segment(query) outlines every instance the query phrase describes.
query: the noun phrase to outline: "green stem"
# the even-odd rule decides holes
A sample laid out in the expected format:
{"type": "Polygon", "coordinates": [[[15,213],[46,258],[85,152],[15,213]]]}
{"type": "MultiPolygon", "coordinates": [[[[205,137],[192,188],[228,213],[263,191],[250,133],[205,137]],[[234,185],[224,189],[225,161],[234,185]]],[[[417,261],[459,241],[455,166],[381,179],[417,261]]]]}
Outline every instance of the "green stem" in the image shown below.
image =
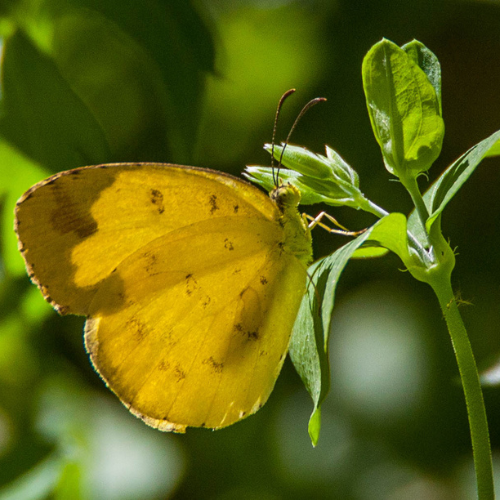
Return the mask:
{"type": "Polygon", "coordinates": [[[495,500],[494,491],[491,452],[486,412],[476,364],[467,333],[458,309],[449,280],[435,280],[431,285],[437,296],[446,321],[452,342],[459,369],[466,400],[476,473],[478,500],[495,500]]]}
{"type": "MultiPolygon", "coordinates": [[[[370,200],[363,197],[358,200],[358,207],[366,212],[371,213],[380,218],[386,217],[389,213],[382,208],[377,205],[370,200]]],[[[408,237],[413,247],[419,254],[423,262],[427,264],[431,264],[427,253],[420,243],[410,231],[408,231],[408,237]]]]}
{"type": "Polygon", "coordinates": [[[385,217],[389,214],[388,212],[371,201],[363,196],[359,196],[356,200],[356,204],[358,208],[366,212],[371,213],[379,218],[385,217]]]}
{"type": "Polygon", "coordinates": [[[407,178],[400,178],[401,183],[402,183],[409,193],[411,197],[415,207],[421,223],[425,233],[427,234],[426,226],[426,222],[429,217],[428,211],[422,196],[418,187],[417,181],[415,177],[412,176],[407,178]]]}

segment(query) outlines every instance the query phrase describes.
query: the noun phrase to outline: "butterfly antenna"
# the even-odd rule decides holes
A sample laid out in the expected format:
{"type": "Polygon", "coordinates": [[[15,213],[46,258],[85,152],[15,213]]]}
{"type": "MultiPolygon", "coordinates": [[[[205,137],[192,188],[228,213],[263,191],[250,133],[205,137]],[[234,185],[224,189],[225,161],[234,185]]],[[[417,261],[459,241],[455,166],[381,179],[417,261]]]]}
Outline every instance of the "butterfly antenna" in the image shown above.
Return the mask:
{"type": "MultiPolygon", "coordinates": [[[[303,107],[301,111],[298,115],[289,132],[281,152],[280,159],[278,164],[276,178],[280,177],[279,176],[279,171],[282,164],[282,160],[286,147],[288,144],[292,133],[300,120],[309,109],[313,106],[320,102],[326,101],[328,99],[321,97],[310,100],[304,107],[303,107]]],[[[274,178],[274,167],[273,169],[273,180],[274,178]]]]}
{"type": "MultiPolygon", "coordinates": [[[[274,122],[272,138],[271,159],[271,166],[272,170],[273,180],[275,187],[278,187],[278,174],[275,177],[274,163],[274,155],[275,141],[277,126],[278,118],[283,104],[286,99],[297,90],[295,89],[290,89],[283,94],[280,99],[278,104],[274,122]]],[[[279,175],[279,166],[278,168],[278,173],[279,175]]]]}

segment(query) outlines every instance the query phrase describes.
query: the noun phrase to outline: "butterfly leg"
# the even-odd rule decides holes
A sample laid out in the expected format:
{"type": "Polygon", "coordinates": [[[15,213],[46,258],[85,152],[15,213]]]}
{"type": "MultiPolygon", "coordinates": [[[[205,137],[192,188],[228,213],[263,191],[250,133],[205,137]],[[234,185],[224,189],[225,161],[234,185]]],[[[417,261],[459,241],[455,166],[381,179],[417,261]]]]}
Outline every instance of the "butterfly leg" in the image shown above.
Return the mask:
{"type": "Polygon", "coordinates": [[[315,218],[311,216],[306,214],[306,219],[311,221],[309,224],[309,229],[313,229],[314,227],[319,226],[331,233],[340,234],[347,236],[356,236],[364,232],[366,229],[358,231],[350,231],[339,223],[334,217],[325,212],[320,212],[315,218]],[[336,226],[341,229],[332,229],[320,221],[324,218],[326,218],[336,226]]]}

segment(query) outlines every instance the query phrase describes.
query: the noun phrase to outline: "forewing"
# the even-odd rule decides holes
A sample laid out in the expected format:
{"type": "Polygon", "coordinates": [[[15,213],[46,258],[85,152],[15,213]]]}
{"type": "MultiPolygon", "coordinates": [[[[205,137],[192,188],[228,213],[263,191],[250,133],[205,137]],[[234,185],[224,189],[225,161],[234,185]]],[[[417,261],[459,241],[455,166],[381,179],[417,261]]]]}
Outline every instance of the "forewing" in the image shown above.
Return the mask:
{"type": "Polygon", "coordinates": [[[120,263],[153,240],[170,232],[203,220],[210,220],[229,215],[272,220],[276,210],[266,195],[248,184],[230,176],[196,168],[162,164],[116,164],[81,168],[58,174],[36,185],[21,197],[16,207],[16,228],[20,249],[23,255],[31,278],[40,288],[45,297],[60,313],[88,314],[90,304],[102,283],[120,263]]]}

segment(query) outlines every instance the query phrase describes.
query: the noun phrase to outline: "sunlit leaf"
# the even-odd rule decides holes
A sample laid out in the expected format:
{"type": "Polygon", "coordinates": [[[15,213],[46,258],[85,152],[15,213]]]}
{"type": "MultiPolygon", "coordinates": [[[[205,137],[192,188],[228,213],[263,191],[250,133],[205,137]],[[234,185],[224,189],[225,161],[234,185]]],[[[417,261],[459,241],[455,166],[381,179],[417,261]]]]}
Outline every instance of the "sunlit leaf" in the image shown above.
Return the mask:
{"type": "MultiPolygon", "coordinates": [[[[424,194],[424,199],[430,215],[426,223],[427,230],[429,231],[448,203],[455,195],[485,157],[494,156],[500,154],[500,131],[498,131],[474,146],[449,166],[424,194]]],[[[423,232],[416,213],[412,213],[409,218],[408,226],[409,230],[417,236],[423,232]]]]}
{"type": "Polygon", "coordinates": [[[424,72],[410,55],[393,43],[385,39],[372,47],[364,59],[362,73],[368,111],[375,136],[381,148],[385,165],[388,171],[400,178],[404,184],[406,178],[414,178],[429,168],[440,153],[444,134],[444,125],[440,113],[440,104],[435,89],[424,72]]]}
{"type": "Polygon", "coordinates": [[[500,140],[500,131],[498,131],[473,147],[449,167],[444,172],[433,185],[424,198],[429,208],[430,216],[426,223],[427,228],[430,227],[456,193],[474,171],[481,161],[490,153],[493,147],[497,147],[500,140]]]}
{"type": "Polygon", "coordinates": [[[424,72],[432,86],[434,87],[439,104],[440,114],[442,114],[441,82],[441,66],[436,55],[422,43],[414,39],[413,41],[406,44],[401,47],[414,61],[424,72]]]}

